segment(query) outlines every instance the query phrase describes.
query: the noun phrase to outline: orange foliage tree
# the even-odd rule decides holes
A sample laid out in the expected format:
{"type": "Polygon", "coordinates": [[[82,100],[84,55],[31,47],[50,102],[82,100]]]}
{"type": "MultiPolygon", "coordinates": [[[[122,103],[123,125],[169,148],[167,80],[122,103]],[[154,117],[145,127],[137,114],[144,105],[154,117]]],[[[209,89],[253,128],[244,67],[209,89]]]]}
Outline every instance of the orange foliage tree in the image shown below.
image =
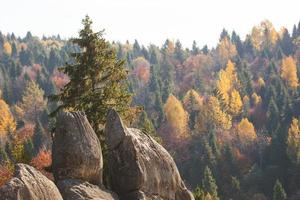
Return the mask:
{"type": "Polygon", "coordinates": [[[11,55],[12,51],[12,48],[10,43],[9,42],[5,42],[3,45],[4,53],[8,54],[6,55],[11,55]]]}
{"type": "Polygon", "coordinates": [[[51,152],[46,150],[41,150],[38,154],[37,156],[32,159],[30,164],[39,170],[41,170],[45,168],[50,166],[52,163],[52,161],[51,152]]]}
{"type": "Polygon", "coordinates": [[[141,84],[142,86],[146,84],[149,80],[150,76],[150,63],[143,57],[138,57],[133,61],[134,67],[134,73],[141,82],[141,84]]]}
{"type": "Polygon", "coordinates": [[[13,174],[14,170],[14,168],[12,164],[10,163],[5,163],[7,164],[0,165],[0,187],[6,183],[6,182],[10,180],[13,174]]]}

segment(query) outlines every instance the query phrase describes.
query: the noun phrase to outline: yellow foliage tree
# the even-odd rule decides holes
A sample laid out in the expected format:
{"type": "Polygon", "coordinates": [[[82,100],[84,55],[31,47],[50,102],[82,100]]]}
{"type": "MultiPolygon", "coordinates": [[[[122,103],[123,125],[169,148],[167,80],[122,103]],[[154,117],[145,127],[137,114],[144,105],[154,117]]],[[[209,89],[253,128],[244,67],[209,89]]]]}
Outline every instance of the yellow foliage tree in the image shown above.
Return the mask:
{"type": "Polygon", "coordinates": [[[4,53],[8,54],[6,55],[11,55],[12,51],[12,48],[9,42],[6,41],[3,45],[4,53]]]}
{"type": "Polygon", "coordinates": [[[292,162],[297,163],[299,163],[300,155],[300,132],[299,123],[298,119],[294,118],[293,118],[292,122],[288,131],[287,144],[287,153],[292,162]]]}
{"type": "Polygon", "coordinates": [[[167,100],[164,106],[164,111],[168,124],[179,134],[175,136],[178,137],[185,137],[187,133],[188,121],[188,115],[186,111],[184,109],[182,104],[174,95],[170,95],[167,100]]]}
{"type": "Polygon", "coordinates": [[[262,101],[262,100],[261,96],[258,95],[254,92],[251,96],[252,100],[254,104],[255,105],[259,105],[262,101]]]}
{"type": "Polygon", "coordinates": [[[237,126],[237,131],[238,137],[241,142],[246,143],[253,142],[257,137],[255,129],[253,125],[247,118],[243,118],[237,126]]]}
{"type": "Polygon", "coordinates": [[[261,22],[261,25],[260,25],[264,40],[265,45],[267,45],[271,44],[272,45],[276,44],[277,41],[279,37],[279,35],[275,29],[272,23],[268,20],[265,20],[261,22]]]}
{"type": "Polygon", "coordinates": [[[263,37],[262,38],[261,32],[259,28],[260,27],[255,26],[252,28],[251,35],[251,41],[253,45],[256,50],[260,50],[261,49],[261,45],[263,37]]]}
{"type": "Polygon", "coordinates": [[[46,100],[44,98],[44,91],[41,89],[39,87],[35,82],[31,81],[27,84],[27,87],[26,87],[22,97],[22,101],[19,106],[24,112],[24,116],[27,121],[29,121],[34,122],[37,118],[41,111],[43,111],[47,104],[46,100]]]}
{"type": "Polygon", "coordinates": [[[263,78],[261,77],[259,77],[257,83],[258,81],[258,86],[261,88],[265,86],[265,82],[263,78]]]}
{"type": "Polygon", "coordinates": [[[201,132],[207,131],[208,129],[213,127],[220,128],[226,130],[230,129],[232,125],[232,120],[231,116],[223,111],[222,111],[220,103],[218,99],[214,96],[210,96],[207,101],[202,106],[197,119],[196,126],[195,126],[198,131],[201,132]]]}
{"type": "Polygon", "coordinates": [[[233,89],[230,96],[229,109],[230,114],[233,114],[231,115],[236,116],[240,114],[242,110],[243,104],[242,100],[238,91],[234,89],[233,89]]]}
{"type": "Polygon", "coordinates": [[[2,136],[6,136],[7,133],[15,131],[16,127],[16,124],[14,119],[10,111],[9,107],[3,99],[1,99],[1,90],[0,92],[0,135],[2,136]]]}
{"type": "Polygon", "coordinates": [[[239,83],[235,69],[235,65],[229,60],[226,66],[225,70],[221,70],[219,73],[219,78],[216,84],[217,89],[221,95],[224,100],[226,105],[229,106],[230,104],[230,96],[234,88],[235,89],[238,85],[238,81],[239,83]]]}
{"type": "Polygon", "coordinates": [[[297,89],[298,85],[299,85],[298,81],[297,72],[297,68],[295,60],[290,56],[288,57],[287,57],[282,60],[281,71],[281,76],[286,82],[290,88],[294,90],[297,89]]]}
{"type": "Polygon", "coordinates": [[[235,45],[231,43],[230,39],[228,37],[224,37],[220,42],[217,48],[217,51],[220,61],[221,64],[225,64],[228,60],[233,58],[233,57],[237,55],[236,45],[235,47],[235,45]]]}
{"type": "Polygon", "coordinates": [[[263,20],[259,26],[254,26],[252,29],[251,35],[251,39],[252,43],[256,50],[260,50],[264,47],[270,46],[271,45],[275,45],[279,37],[279,35],[276,31],[273,25],[270,21],[266,20],[263,20]]]}

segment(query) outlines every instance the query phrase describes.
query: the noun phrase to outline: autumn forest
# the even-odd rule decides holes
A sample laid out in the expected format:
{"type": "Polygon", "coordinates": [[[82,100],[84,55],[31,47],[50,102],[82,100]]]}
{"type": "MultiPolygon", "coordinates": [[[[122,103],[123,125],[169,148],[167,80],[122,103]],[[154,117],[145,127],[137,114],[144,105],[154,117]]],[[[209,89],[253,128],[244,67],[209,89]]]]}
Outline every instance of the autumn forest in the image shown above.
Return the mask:
{"type": "MultiPolygon", "coordinates": [[[[291,27],[276,30],[271,21],[265,20],[251,29],[243,40],[236,31],[228,32],[225,28],[220,34],[218,43],[215,47],[199,46],[194,42],[191,49],[184,47],[179,40],[166,39],[164,44],[144,46],[136,40],[123,43],[106,40],[102,32],[91,32],[92,20],[87,17],[83,21],[83,28],[79,33],[79,37],[66,40],[56,36],[39,38],[28,32],[24,39],[12,33],[5,34],[0,32],[0,185],[4,184],[13,174],[14,164],[20,162],[30,164],[52,180],[51,165],[51,145],[56,113],[60,110],[84,110],[96,133],[103,143],[102,133],[107,110],[111,107],[116,108],[129,126],[139,128],[151,136],[168,150],[173,157],[187,186],[194,194],[196,200],[300,200],[300,89],[299,85],[300,71],[300,23],[291,27]],[[101,95],[96,86],[101,75],[104,83],[109,76],[111,82],[102,88],[101,95]],[[82,82],[81,76],[91,77],[91,82],[82,82]],[[108,69],[112,74],[105,76],[108,69]],[[76,95],[80,100],[74,100],[76,95]]],[[[93,31],[99,31],[96,26],[93,31]]]]}

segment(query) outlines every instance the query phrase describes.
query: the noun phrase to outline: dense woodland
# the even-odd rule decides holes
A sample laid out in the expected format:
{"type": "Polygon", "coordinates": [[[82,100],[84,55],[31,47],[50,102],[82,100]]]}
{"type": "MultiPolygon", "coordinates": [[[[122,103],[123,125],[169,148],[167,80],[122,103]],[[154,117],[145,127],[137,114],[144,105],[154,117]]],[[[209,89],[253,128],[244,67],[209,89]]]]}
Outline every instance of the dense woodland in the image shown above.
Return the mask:
{"type": "Polygon", "coordinates": [[[102,129],[105,123],[105,114],[108,108],[115,106],[130,126],[140,128],[147,134],[151,135],[171,153],[188,187],[192,189],[197,200],[246,200],[250,199],[295,200],[300,199],[300,89],[299,85],[300,69],[300,23],[294,26],[291,33],[285,28],[276,31],[271,22],[266,20],[253,27],[243,41],[236,32],[230,33],[223,28],[217,46],[210,49],[206,46],[200,47],[194,42],[191,49],[183,47],[180,41],[167,39],[162,46],[153,45],[143,46],[138,41],[122,43],[118,42],[107,42],[102,36],[103,32],[93,33],[91,29],[91,21],[87,18],[83,21],[84,27],[79,34],[79,38],[64,41],[58,36],[38,38],[29,33],[22,39],[13,33],[7,34],[0,33],[0,185],[7,181],[13,172],[14,163],[21,162],[31,164],[51,178],[51,136],[56,118],[51,117],[60,109],[71,110],[84,110],[96,132],[102,140],[102,129]],[[110,78],[110,82],[100,89],[96,87],[99,81],[105,82],[110,78]],[[86,82],[85,77],[91,77],[90,82],[86,82]],[[76,95],[80,100],[72,101],[76,95]]]}

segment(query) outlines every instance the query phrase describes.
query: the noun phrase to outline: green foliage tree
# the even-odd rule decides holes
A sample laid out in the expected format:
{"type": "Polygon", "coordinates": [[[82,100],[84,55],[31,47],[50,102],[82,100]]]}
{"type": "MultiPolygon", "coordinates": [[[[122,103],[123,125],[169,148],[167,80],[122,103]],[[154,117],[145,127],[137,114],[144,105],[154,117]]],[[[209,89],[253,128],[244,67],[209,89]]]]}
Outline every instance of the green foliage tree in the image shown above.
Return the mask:
{"type": "Polygon", "coordinates": [[[205,192],[203,190],[200,186],[197,186],[194,192],[194,194],[195,200],[206,200],[205,196],[205,192]]]}
{"type": "Polygon", "coordinates": [[[75,38],[71,40],[75,45],[80,46],[80,51],[71,55],[74,60],[74,62],[65,66],[60,70],[69,76],[70,80],[59,93],[51,96],[50,99],[59,102],[60,106],[52,113],[52,117],[58,111],[63,109],[70,110],[79,110],[85,112],[89,121],[97,134],[100,134],[101,127],[105,122],[107,112],[109,108],[115,108],[118,112],[124,116],[129,113],[129,105],[131,100],[131,96],[127,90],[125,80],[127,76],[127,72],[124,67],[124,60],[117,60],[115,51],[103,37],[103,31],[97,32],[93,32],[92,27],[92,21],[87,15],[82,22],[84,27],[79,33],[79,38],[75,38]]]}
{"type": "Polygon", "coordinates": [[[218,191],[218,188],[216,184],[215,180],[211,171],[209,167],[206,167],[204,171],[204,176],[202,180],[202,184],[203,190],[211,195],[213,200],[219,200],[218,194],[217,189],[218,191]]]}
{"type": "Polygon", "coordinates": [[[287,200],[287,196],[285,191],[280,181],[278,180],[277,179],[273,189],[273,196],[272,200],[287,200]]]}

